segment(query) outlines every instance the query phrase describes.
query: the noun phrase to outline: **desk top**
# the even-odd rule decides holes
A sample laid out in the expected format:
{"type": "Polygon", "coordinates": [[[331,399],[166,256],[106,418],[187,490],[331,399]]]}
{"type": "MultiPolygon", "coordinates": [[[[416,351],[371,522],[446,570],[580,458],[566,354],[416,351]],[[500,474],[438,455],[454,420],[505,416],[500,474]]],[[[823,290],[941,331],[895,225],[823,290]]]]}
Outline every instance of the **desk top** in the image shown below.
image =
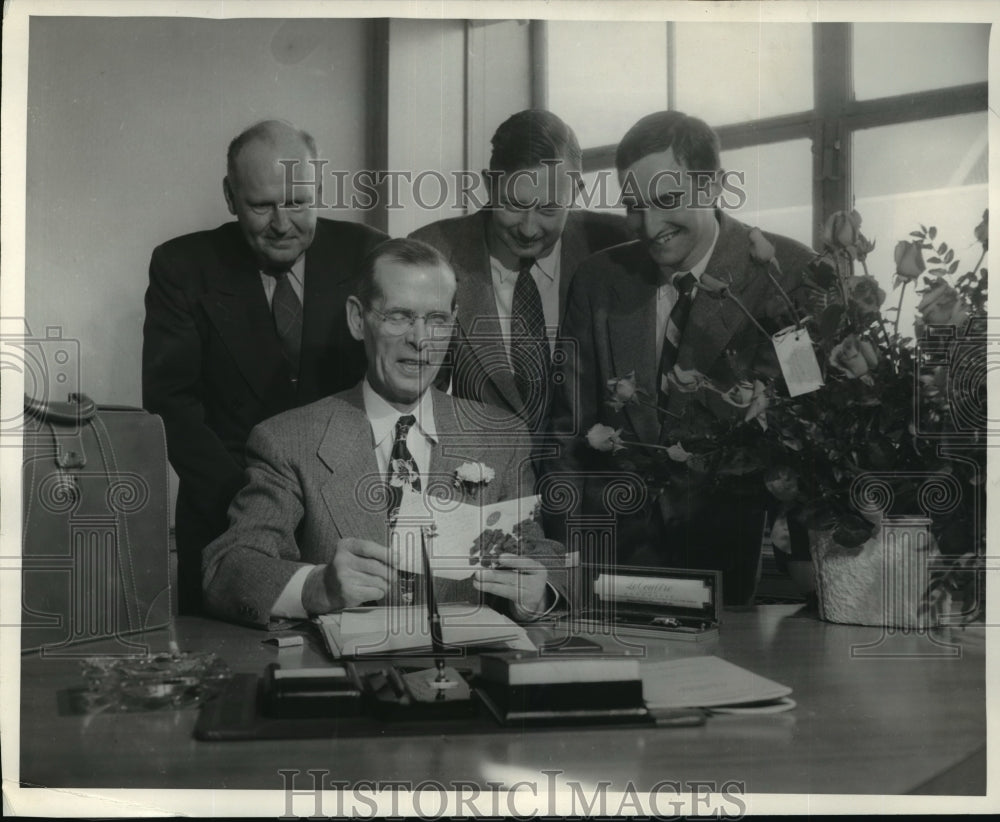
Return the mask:
{"type": "MultiPolygon", "coordinates": [[[[395,780],[509,784],[522,778],[546,785],[545,771],[560,770],[562,779],[588,785],[611,781],[610,789],[648,791],[663,780],[737,782],[745,793],[850,794],[897,794],[933,791],[936,778],[957,768],[962,777],[945,791],[979,796],[985,792],[985,684],[985,629],[946,629],[932,636],[822,623],[796,606],[776,605],[725,613],[720,638],[712,643],[646,642],[656,659],[709,652],[791,687],[798,707],[785,714],[713,717],[703,727],[554,729],[472,736],[391,736],[368,738],[207,743],[192,739],[197,710],[65,717],[57,713],[58,692],[82,685],[78,659],[30,655],[22,659],[20,777],[23,784],[79,788],[284,788],[280,769],[319,769],[342,783],[395,780]]],[[[266,633],[205,619],[180,618],[177,629],[182,649],[216,651],[237,672],[260,672],[274,660],[286,667],[319,665],[326,661],[318,640],[310,636],[303,647],[280,649],[262,643],[266,633]]],[[[166,649],[165,635],[146,638],[154,651],[166,649]]]]}

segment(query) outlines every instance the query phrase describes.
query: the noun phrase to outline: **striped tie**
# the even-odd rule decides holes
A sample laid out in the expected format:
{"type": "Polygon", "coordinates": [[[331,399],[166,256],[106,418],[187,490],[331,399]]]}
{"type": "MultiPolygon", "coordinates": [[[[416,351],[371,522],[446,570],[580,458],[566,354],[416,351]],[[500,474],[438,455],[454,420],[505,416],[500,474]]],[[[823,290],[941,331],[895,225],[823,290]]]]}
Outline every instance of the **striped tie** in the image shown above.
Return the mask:
{"type": "Polygon", "coordinates": [[[277,334],[281,343],[283,354],[288,363],[293,382],[297,381],[300,357],[302,332],[302,304],[294,290],[287,271],[275,276],[276,283],[272,299],[271,308],[277,334]]]}
{"type": "Polygon", "coordinates": [[[544,415],[551,362],[541,298],[531,270],[535,262],[533,258],[521,259],[521,265],[515,285],[512,302],[510,352],[516,387],[523,401],[523,418],[531,430],[537,430],[544,415]]]}
{"type": "Polygon", "coordinates": [[[672,371],[676,362],[682,335],[693,303],[693,293],[697,280],[691,272],[682,274],[674,274],[673,283],[678,293],[677,299],[670,313],[662,346],[660,369],[659,404],[661,409],[665,407],[669,390],[668,376],[672,371]]]}

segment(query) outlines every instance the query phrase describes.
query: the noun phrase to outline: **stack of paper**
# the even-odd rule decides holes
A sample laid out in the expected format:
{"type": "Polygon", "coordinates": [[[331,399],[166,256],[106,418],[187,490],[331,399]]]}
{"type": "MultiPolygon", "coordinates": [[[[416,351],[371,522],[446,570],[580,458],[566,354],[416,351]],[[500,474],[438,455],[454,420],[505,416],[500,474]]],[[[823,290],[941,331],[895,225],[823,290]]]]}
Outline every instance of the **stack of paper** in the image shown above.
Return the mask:
{"type": "Polygon", "coordinates": [[[649,709],[708,708],[714,713],[772,713],[795,708],[795,702],[788,698],[791,688],[756,674],[715,656],[706,655],[682,658],[663,662],[646,663],[641,666],[644,699],[649,709]]]}
{"type": "MultiPolygon", "coordinates": [[[[430,653],[432,648],[426,608],[411,606],[357,608],[315,618],[330,651],[334,657],[405,652],[414,653],[430,653]]],[[[523,628],[492,608],[468,604],[444,604],[439,607],[443,640],[446,646],[471,646],[496,645],[513,649],[534,650],[535,646],[528,638],[523,628]]]]}

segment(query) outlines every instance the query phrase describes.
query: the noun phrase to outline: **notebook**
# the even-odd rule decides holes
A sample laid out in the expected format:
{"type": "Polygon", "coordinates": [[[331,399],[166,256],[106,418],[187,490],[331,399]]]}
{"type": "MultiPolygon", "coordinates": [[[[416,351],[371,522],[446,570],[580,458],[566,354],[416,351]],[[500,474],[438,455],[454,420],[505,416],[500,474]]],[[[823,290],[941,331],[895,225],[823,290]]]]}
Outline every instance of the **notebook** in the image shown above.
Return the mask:
{"type": "Polygon", "coordinates": [[[787,697],[793,689],[715,656],[705,655],[641,664],[644,700],[650,709],[706,708],[715,713],[773,713],[795,708],[795,702],[787,697]]]}
{"type": "MultiPolygon", "coordinates": [[[[369,654],[404,653],[430,653],[432,649],[426,608],[415,606],[386,607],[385,606],[350,609],[320,616],[315,619],[331,654],[336,658],[369,654]]],[[[490,607],[456,603],[439,605],[443,640],[446,646],[493,646],[517,650],[536,650],[522,627],[490,607]]]]}

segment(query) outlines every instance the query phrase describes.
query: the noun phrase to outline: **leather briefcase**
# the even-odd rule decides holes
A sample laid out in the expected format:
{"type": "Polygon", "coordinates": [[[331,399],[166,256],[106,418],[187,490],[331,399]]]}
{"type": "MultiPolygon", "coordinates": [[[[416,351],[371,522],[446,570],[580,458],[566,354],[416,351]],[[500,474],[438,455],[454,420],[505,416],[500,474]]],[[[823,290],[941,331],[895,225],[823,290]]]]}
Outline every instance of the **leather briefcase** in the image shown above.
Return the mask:
{"type": "Polygon", "coordinates": [[[85,651],[74,646],[83,641],[104,640],[96,646],[102,654],[130,655],[143,653],[146,648],[139,633],[168,625],[171,615],[168,544],[169,493],[165,437],[161,419],[138,408],[96,405],[86,395],[70,395],[68,403],[42,402],[25,397],[23,470],[22,651],[41,649],[42,655],[79,656],[95,653],[94,646],[85,651]]]}

